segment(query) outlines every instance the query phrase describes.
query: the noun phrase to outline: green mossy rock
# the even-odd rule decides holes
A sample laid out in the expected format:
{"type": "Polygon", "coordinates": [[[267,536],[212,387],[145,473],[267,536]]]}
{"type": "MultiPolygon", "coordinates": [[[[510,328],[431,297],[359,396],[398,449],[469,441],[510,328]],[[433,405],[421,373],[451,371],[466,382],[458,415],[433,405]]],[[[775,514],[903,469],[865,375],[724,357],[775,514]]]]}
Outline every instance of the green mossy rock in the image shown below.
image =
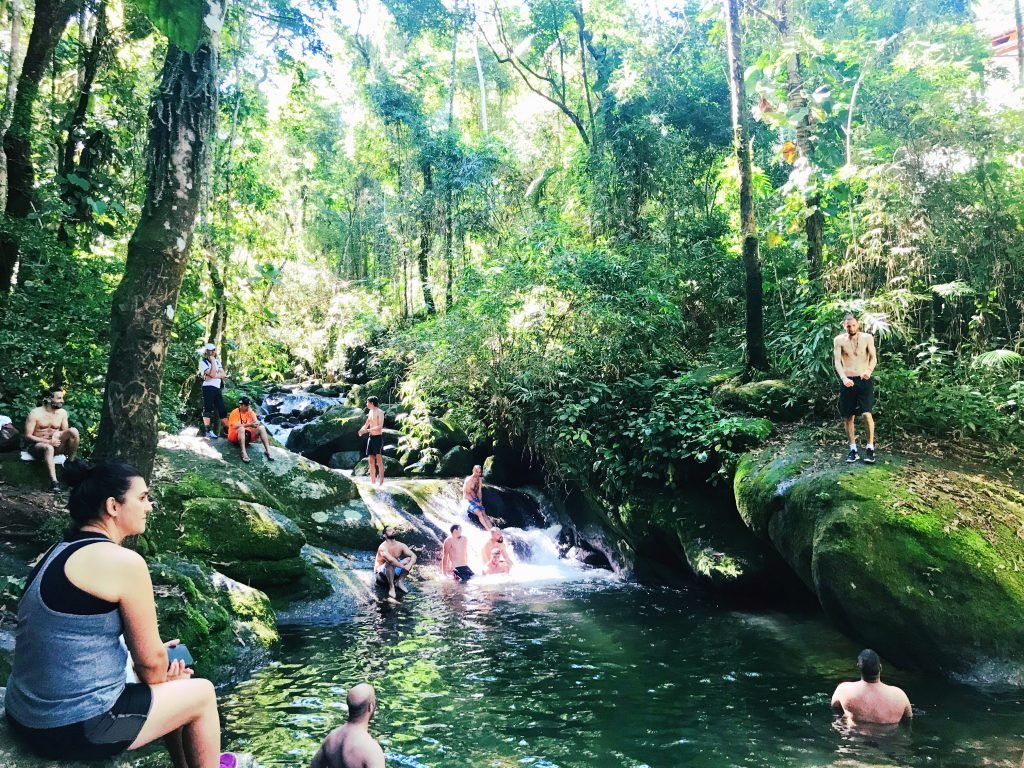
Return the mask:
{"type": "Polygon", "coordinates": [[[161,556],[150,561],[150,572],[154,583],[161,637],[177,638],[187,645],[196,660],[196,674],[220,682],[236,679],[265,660],[268,650],[278,639],[274,615],[267,596],[262,592],[235,581],[202,565],[175,557],[161,556]]]}
{"type": "Polygon", "coordinates": [[[803,403],[799,402],[796,393],[788,382],[775,379],[747,383],[727,382],[716,389],[713,396],[714,403],[721,408],[729,410],[739,411],[768,418],[774,421],[791,421],[801,417],[808,410],[803,403]]]}
{"type": "Polygon", "coordinates": [[[427,441],[430,446],[437,449],[442,456],[457,446],[468,446],[470,442],[464,431],[454,426],[450,420],[445,418],[431,418],[429,424],[430,434],[427,441]]]}
{"type": "MultiPolygon", "coordinates": [[[[385,455],[383,457],[385,477],[396,478],[405,476],[406,471],[399,460],[385,455]]],[[[360,477],[369,477],[369,463],[367,458],[363,458],[357,463],[353,469],[353,476],[360,477]]]]}
{"type": "Polygon", "coordinates": [[[436,474],[441,477],[465,477],[471,473],[475,462],[472,451],[464,446],[456,446],[443,455],[436,467],[436,474]]]}
{"type": "Polygon", "coordinates": [[[332,454],[328,466],[334,469],[351,470],[358,464],[361,458],[361,453],[358,451],[345,451],[332,454]]]}
{"type": "Polygon", "coordinates": [[[439,451],[435,448],[426,448],[420,452],[420,458],[415,462],[405,467],[405,472],[407,476],[429,477],[434,475],[440,458],[439,451]]]}
{"type": "Polygon", "coordinates": [[[1024,494],[980,469],[961,466],[933,457],[893,458],[872,466],[842,463],[843,447],[826,449],[798,440],[788,445],[766,448],[743,457],[735,475],[734,490],[741,516],[752,530],[769,541],[816,596],[826,614],[844,630],[900,664],[951,673],[1022,680],[1024,646],[1024,494]]]}
{"type": "MultiPolygon", "coordinates": [[[[295,522],[308,538],[324,541],[324,523],[318,518],[357,499],[359,493],[353,481],[341,473],[279,448],[271,448],[274,462],[267,462],[260,448],[252,451],[252,462],[247,465],[241,462],[237,448],[222,441],[210,442],[201,438],[169,437],[160,441],[152,484],[159,504],[149,518],[146,538],[153,551],[189,552],[191,531],[185,520],[186,504],[197,500],[222,499],[253,504],[272,509],[295,522]]],[[[210,506],[207,511],[231,514],[231,506],[210,506]]]]}
{"type": "Polygon", "coordinates": [[[344,451],[358,451],[365,443],[365,438],[357,434],[366,420],[366,413],[360,408],[345,406],[332,406],[316,421],[296,428],[290,433],[286,444],[288,449],[326,465],[332,454],[344,451]]]}

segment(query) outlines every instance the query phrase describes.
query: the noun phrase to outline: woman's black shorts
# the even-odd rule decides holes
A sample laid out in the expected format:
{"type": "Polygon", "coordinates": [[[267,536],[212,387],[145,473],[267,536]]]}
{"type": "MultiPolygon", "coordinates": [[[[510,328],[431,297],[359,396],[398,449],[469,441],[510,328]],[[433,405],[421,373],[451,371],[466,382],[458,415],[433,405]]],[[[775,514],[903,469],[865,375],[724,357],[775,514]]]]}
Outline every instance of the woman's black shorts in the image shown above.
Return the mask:
{"type": "Polygon", "coordinates": [[[840,414],[844,418],[872,412],[874,401],[874,378],[865,380],[858,377],[852,379],[854,385],[850,388],[840,384],[839,403],[840,414]]]}
{"type": "Polygon", "coordinates": [[[211,416],[217,416],[224,419],[228,413],[223,397],[223,392],[221,388],[212,386],[203,386],[203,409],[204,415],[211,416]]]}
{"type": "Polygon", "coordinates": [[[51,760],[91,760],[108,759],[124,752],[135,741],[147,719],[152,701],[152,694],[148,684],[129,683],[109,711],[81,722],[55,728],[31,728],[20,724],[7,712],[7,718],[11,729],[26,745],[35,754],[51,760]]]}

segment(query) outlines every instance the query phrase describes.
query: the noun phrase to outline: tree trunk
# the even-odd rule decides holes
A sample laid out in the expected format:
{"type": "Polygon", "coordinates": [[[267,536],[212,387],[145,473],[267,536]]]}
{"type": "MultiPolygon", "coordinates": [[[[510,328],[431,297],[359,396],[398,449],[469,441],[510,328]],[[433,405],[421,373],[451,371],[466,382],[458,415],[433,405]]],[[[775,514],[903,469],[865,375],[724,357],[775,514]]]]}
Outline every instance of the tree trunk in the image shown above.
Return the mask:
{"type": "Polygon", "coordinates": [[[429,257],[431,245],[432,233],[433,196],[432,167],[425,161],[421,166],[424,187],[423,194],[421,216],[421,228],[418,261],[419,275],[426,313],[430,315],[434,314],[436,309],[429,281],[429,257]]]}
{"type": "Polygon", "coordinates": [[[745,271],[745,288],[746,310],[745,337],[746,342],[745,365],[748,371],[755,369],[762,370],[767,369],[767,362],[763,331],[763,289],[759,257],[759,244],[753,204],[752,166],[745,90],[739,14],[739,0],[723,0],[726,17],[726,37],[733,131],[733,139],[740,177],[740,206],[743,266],[745,271]]]}
{"type": "MultiPolygon", "coordinates": [[[[7,73],[8,77],[5,93],[5,99],[0,117],[0,148],[11,124],[18,83],[21,64],[20,59],[23,5],[21,0],[12,0],[10,7],[11,25],[10,53],[8,62],[7,73]]],[[[0,210],[4,210],[6,206],[7,194],[7,168],[6,153],[0,149],[0,210]]]]}
{"type": "Polygon", "coordinates": [[[1021,0],[1014,0],[1014,12],[1017,48],[1018,80],[1018,85],[1024,88],[1024,15],[1022,17],[1021,0]]]}
{"type": "Polygon", "coordinates": [[[64,145],[58,164],[57,175],[64,177],[62,199],[72,212],[61,222],[58,233],[59,238],[66,243],[70,239],[66,228],[69,223],[82,223],[90,220],[92,213],[90,208],[82,202],[82,196],[77,187],[66,181],[68,174],[73,173],[88,178],[95,162],[89,164],[89,160],[95,161],[99,159],[99,153],[90,158],[87,144],[92,143],[102,143],[105,137],[101,133],[95,142],[92,137],[86,142],[85,124],[91,99],[91,92],[99,66],[103,49],[107,42],[106,0],[100,0],[96,12],[96,24],[91,43],[83,58],[79,82],[79,96],[69,122],[64,145]],[[75,154],[82,144],[82,157],[77,163],[75,154]]]}
{"type": "Polygon", "coordinates": [[[452,193],[448,190],[445,197],[444,226],[443,236],[444,240],[444,256],[446,272],[445,301],[446,312],[450,308],[453,302],[454,258],[453,251],[454,219],[452,193]]]}
{"type": "MultiPolygon", "coordinates": [[[[169,44],[159,88],[149,113],[150,129],[147,150],[147,187],[141,219],[129,243],[124,276],[113,297],[111,313],[111,351],[95,455],[104,459],[120,459],[134,464],[148,479],[155,459],[160,399],[167,346],[201,197],[207,181],[217,109],[217,38],[210,39],[210,29],[221,26],[207,18],[204,27],[207,37],[192,55],[169,44]]],[[[206,10],[216,22],[223,16],[223,6],[215,0],[206,0],[206,10]]]]}
{"type": "MultiPolygon", "coordinates": [[[[25,219],[33,209],[34,168],[31,157],[31,144],[34,108],[45,69],[68,22],[85,0],[37,0],[32,28],[14,102],[10,127],[4,136],[3,145],[7,166],[7,188],[6,213],[10,219],[25,219]]],[[[0,297],[4,296],[10,289],[18,257],[18,242],[9,234],[0,238],[0,297]]]]}
{"type": "Polygon", "coordinates": [[[474,36],[473,43],[473,50],[475,63],[477,74],[480,99],[480,108],[482,132],[485,137],[488,133],[488,117],[487,102],[486,83],[479,53],[478,39],[474,36]]]}
{"type": "Polygon", "coordinates": [[[459,12],[457,2],[452,12],[452,26],[453,24],[450,68],[448,103],[448,130],[452,132],[454,124],[454,105],[456,85],[456,73],[459,20],[459,12]]]}
{"type": "MultiPolygon", "coordinates": [[[[795,143],[800,155],[808,165],[813,166],[814,138],[805,90],[800,55],[796,50],[796,44],[789,15],[788,0],[778,0],[778,28],[783,39],[783,45],[793,51],[787,60],[787,104],[790,114],[806,112],[797,122],[795,143]]],[[[820,208],[821,199],[819,193],[815,192],[805,197],[805,208],[812,212],[804,218],[804,226],[807,243],[806,250],[808,277],[813,283],[820,280],[823,268],[823,258],[824,216],[820,208]]]]}

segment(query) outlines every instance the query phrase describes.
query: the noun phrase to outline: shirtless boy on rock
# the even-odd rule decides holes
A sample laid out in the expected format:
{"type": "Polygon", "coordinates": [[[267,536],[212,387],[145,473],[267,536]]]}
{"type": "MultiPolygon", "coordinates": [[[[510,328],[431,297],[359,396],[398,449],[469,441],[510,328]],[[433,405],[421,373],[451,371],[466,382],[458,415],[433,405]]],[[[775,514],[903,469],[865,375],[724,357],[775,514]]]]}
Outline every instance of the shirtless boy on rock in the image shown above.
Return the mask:
{"type": "Polygon", "coordinates": [[[856,444],[855,415],[862,415],[867,429],[867,442],[865,446],[863,459],[865,463],[875,463],[873,407],[874,399],[874,381],[872,374],[877,362],[873,335],[859,331],[858,319],[851,313],[845,316],[843,323],[845,331],[834,338],[834,367],[841,381],[839,396],[839,410],[844,421],[849,443],[849,452],[846,459],[847,463],[854,463],[860,458],[856,444]]]}

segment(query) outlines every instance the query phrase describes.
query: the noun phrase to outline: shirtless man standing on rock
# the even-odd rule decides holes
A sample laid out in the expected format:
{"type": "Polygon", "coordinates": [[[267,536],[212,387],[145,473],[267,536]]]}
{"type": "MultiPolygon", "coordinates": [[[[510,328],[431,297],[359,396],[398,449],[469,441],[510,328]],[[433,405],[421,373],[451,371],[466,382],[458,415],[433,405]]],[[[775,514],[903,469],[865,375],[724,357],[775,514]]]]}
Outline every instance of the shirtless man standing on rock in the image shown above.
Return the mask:
{"type": "Polygon", "coordinates": [[[913,717],[912,706],[905,692],[898,687],[885,684],[880,681],[881,664],[878,656],[872,649],[865,649],[858,655],[857,664],[862,680],[855,682],[840,683],[833,695],[831,705],[836,712],[842,714],[853,723],[895,724],[913,717]]]}
{"type": "Polygon", "coordinates": [[[369,410],[367,420],[358,432],[358,436],[368,435],[366,451],[371,485],[377,484],[382,487],[384,480],[383,445],[383,433],[385,417],[384,411],[380,409],[378,398],[372,396],[367,399],[366,403],[369,410]]]}
{"type": "Polygon", "coordinates": [[[467,477],[464,483],[464,498],[466,502],[466,510],[471,519],[475,516],[482,526],[487,530],[493,529],[493,523],[485,511],[482,502],[482,465],[474,465],[472,474],[467,477]]]}
{"type": "Polygon", "coordinates": [[[874,401],[874,381],[872,374],[877,362],[873,336],[859,331],[859,322],[852,313],[845,315],[843,323],[846,332],[834,337],[834,367],[841,381],[839,397],[839,409],[845,423],[849,444],[847,463],[854,463],[860,458],[857,449],[855,427],[855,415],[862,415],[867,426],[867,441],[864,453],[864,463],[875,463],[874,438],[874,421],[871,413],[874,401]]]}
{"type": "Polygon", "coordinates": [[[385,768],[385,756],[381,747],[369,734],[368,727],[376,708],[375,690],[369,683],[362,683],[349,690],[347,695],[348,717],[347,723],[331,732],[326,738],[312,760],[310,768],[385,768]]]}
{"type": "Polygon", "coordinates": [[[50,479],[52,492],[60,491],[60,486],[57,480],[54,459],[56,455],[65,455],[70,461],[75,458],[79,444],[79,433],[77,429],[68,425],[68,413],[64,409],[64,392],[62,388],[52,387],[42,405],[32,410],[27,417],[24,436],[27,452],[34,458],[45,463],[50,479]]]}
{"type": "Polygon", "coordinates": [[[462,536],[461,525],[455,524],[450,527],[450,536],[443,542],[441,568],[443,576],[452,576],[456,581],[465,582],[475,575],[468,565],[468,540],[462,536]]]}

